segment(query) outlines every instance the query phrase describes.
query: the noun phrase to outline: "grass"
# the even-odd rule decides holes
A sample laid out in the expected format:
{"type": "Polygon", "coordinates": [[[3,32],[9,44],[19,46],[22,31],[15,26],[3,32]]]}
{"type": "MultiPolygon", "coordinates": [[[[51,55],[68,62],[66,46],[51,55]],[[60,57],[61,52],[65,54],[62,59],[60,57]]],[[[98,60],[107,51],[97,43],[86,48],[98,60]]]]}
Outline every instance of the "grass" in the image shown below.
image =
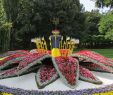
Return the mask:
{"type": "MultiPolygon", "coordinates": [[[[86,50],[91,50],[99,53],[103,55],[104,56],[108,57],[109,58],[113,58],[113,49],[88,49],[86,50]]],[[[76,50],[74,51],[78,51],[80,50],[76,50]]]]}

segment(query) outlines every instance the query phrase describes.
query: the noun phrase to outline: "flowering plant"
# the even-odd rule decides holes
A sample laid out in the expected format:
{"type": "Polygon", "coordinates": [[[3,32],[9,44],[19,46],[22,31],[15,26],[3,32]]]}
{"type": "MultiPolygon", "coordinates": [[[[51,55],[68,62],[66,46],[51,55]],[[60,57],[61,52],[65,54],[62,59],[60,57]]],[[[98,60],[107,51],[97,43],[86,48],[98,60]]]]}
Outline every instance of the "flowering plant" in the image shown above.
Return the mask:
{"type": "MultiPolygon", "coordinates": [[[[80,60],[78,61],[84,63],[84,61],[89,63],[90,65],[91,63],[96,64],[91,66],[94,66],[95,66],[101,70],[102,71],[106,71],[112,73],[113,73],[113,60],[105,57],[93,51],[86,50],[82,50],[82,51],[75,53],[74,53],[70,56],[78,58],[80,60]],[[97,67],[98,65],[99,67],[97,67]]],[[[94,67],[95,69],[96,71],[96,68],[94,67]]],[[[88,64],[87,65],[88,67],[88,64]]]]}
{"type": "Polygon", "coordinates": [[[92,72],[85,68],[93,69],[91,70],[97,70],[95,69],[102,71],[113,72],[113,60],[112,60],[92,51],[85,50],[75,53],[71,54],[73,55],[55,57],[55,58],[53,57],[49,54],[45,53],[41,53],[34,51],[22,53],[20,52],[15,53],[16,51],[12,54],[11,54],[4,59],[0,61],[0,76],[1,80],[3,78],[13,77],[15,76],[24,74],[35,71],[36,73],[35,79],[39,88],[42,88],[49,84],[53,82],[59,77],[60,77],[63,82],[69,87],[71,88],[75,88],[77,84],[78,79],[92,83],[99,84],[103,83],[92,73],[92,72]],[[92,67],[89,67],[90,66],[92,67]]]}
{"type": "Polygon", "coordinates": [[[85,68],[81,66],[79,68],[79,78],[82,80],[87,81],[92,83],[92,82],[96,84],[102,84],[102,82],[97,78],[95,76],[92,72],[85,68]]]}
{"type": "Polygon", "coordinates": [[[67,84],[69,87],[74,88],[76,84],[78,79],[78,75],[79,65],[77,60],[71,57],[56,57],[55,60],[55,62],[53,62],[54,66],[55,66],[57,71],[59,74],[59,75],[65,84],[67,84]]]}
{"type": "Polygon", "coordinates": [[[56,70],[53,66],[47,65],[43,66],[38,70],[38,72],[36,74],[35,78],[38,86],[40,88],[42,88],[49,84],[53,82],[58,78],[58,74],[56,70]]]}

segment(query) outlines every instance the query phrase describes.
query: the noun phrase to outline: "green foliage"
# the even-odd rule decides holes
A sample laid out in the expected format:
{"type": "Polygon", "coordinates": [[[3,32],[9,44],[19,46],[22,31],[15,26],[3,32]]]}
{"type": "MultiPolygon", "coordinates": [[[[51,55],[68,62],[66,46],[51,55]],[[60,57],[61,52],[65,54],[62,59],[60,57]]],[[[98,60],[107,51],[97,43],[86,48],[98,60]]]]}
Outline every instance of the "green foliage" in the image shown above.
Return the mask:
{"type": "MultiPolygon", "coordinates": [[[[31,42],[31,38],[43,36],[45,36],[45,37],[49,44],[48,37],[50,36],[52,29],[56,29],[55,25],[53,23],[53,18],[57,18],[59,19],[59,23],[57,26],[57,30],[58,28],[60,30],[62,35],[74,37],[80,39],[81,42],[86,42],[91,43],[96,42],[94,43],[106,41],[105,40],[104,34],[108,34],[106,35],[106,39],[108,35],[112,35],[112,32],[108,32],[101,34],[99,33],[98,28],[99,27],[98,24],[102,15],[97,11],[99,10],[94,10],[91,12],[85,12],[84,14],[84,10],[83,5],[80,4],[79,0],[0,0],[0,50],[2,47],[2,50],[8,50],[9,48],[13,50],[16,49],[28,49],[33,48],[34,43],[33,45],[31,42]],[[8,39],[7,41],[5,40],[8,39]]],[[[109,0],[105,0],[103,4],[108,6],[110,5],[109,0]]],[[[111,26],[110,26],[112,22],[108,23],[110,24],[106,24],[106,27],[113,27],[111,26]]],[[[102,0],[98,0],[98,4],[102,4],[100,1],[103,2],[102,0]]],[[[99,30],[102,30],[103,32],[103,28],[99,30]]],[[[105,27],[101,25],[101,27],[105,27]]],[[[108,28],[104,29],[107,30],[108,28]]]]}
{"type": "MultiPolygon", "coordinates": [[[[81,9],[81,7],[79,1],[80,0],[44,0],[40,1],[42,0],[37,0],[35,4],[37,4],[35,5],[40,7],[37,7],[35,11],[38,11],[41,18],[39,25],[40,29],[41,28],[42,32],[41,34],[40,32],[40,35],[44,35],[43,34],[48,32],[47,36],[48,34],[48,37],[52,29],[56,28],[55,27],[52,23],[53,18],[57,17],[58,19],[59,17],[60,24],[59,22],[58,29],[60,29],[62,34],[65,35],[70,35],[75,37],[76,36],[78,37],[79,36],[77,32],[79,32],[80,34],[80,32],[83,27],[82,28],[82,24],[84,20],[83,16],[82,18],[82,13],[80,13],[81,9]]],[[[41,30],[39,29],[38,29],[39,32],[41,30]]]]}
{"type": "Polygon", "coordinates": [[[107,7],[113,8],[113,0],[96,0],[96,6],[100,8],[107,7]]]}
{"type": "Polygon", "coordinates": [[[104,34],[101,34],[98,29],[99,27],[98,23],[99,23],[101,18],[103,15],[98,12],[100,11],[96,10],[92,10],[91,12],[86,12],[84,13],[86,17],[85,24],[85,28],[83,29],[85,29],[83,33],[83,35],[86,35],[84,36],[83,36],[82,40],[81,40],[84,47],[89,47],[90,48],[95,47],[93,48],[101,47],[102,44],[103,46],[105,42],[105,45],[107,43],[111,41],[112,40],[106,39],[105,40],[104,34]]]}
{"type": "Polygon", "coordinates": [[[101,33],[105,34],[105,38],[113,40],[113,13],[111,13],[113,12],[109,13],[103,16],[100,21],[99,24],[99,29],[100,33],[101,33]]]}
{"type": "Polygon", "coordinates": [[[22,50],[24,45],[25,47],[25,48],[29,46],[26,46],[29,45],[30,41],[29,35],[33,35],[31,33],[31,30],[33,34],[34,32],[34,30],[30,29],[34,27],[31,26],[31,22],[32,18],[31,17],[35,14],[31,12],[34,10],[33,9],[32,5],[31,5],[33,1],[31,0],[4,0],[4,6],[6,13],[6,14],[8,21],[11,21],[12,23],[11,34],[10,49],[21,49],[22,47],[22,50]],[[29,44],[25,45],[27,43],[29,44]]]}
{"type": "Polygon", "coordinates": [[[82,9],[82,5],[80,5],[79,0],[9,0],[4,0],[4,5],[7,15],[8,20],[13,22],[12,26],[13,24],[11,31],[12,29],[11,39],[12,37],[11,41],[12,47],[21,48],[27,48],[31,46],[31,41],[30,43],[31,38],[35,37],[44,36],[46,37],[46,41],[47,40],[52,30],[53,29],[55,28],[54,24],[52,22],[53,18],[57,17],[58,19],[59,17],[60,22],[57,27],[61,32],[61,34],[70,36],[75,37],[82,38],[81,34],[84,28],[84,23],[85,17],[84,17],[82,12],[80,11],[84,11],[82,9]],[[12,44],[12,43],[16,43],[17,44],[12,44]]]}
{"type": "Polygon", "coordinates": [[[0,0],[0,28],[2,24],[5,23],[6,19],[5,10],[4,12],[3,4],[2,0],[0,0]]]}
{"type": "Polygon", "coordinates": [[[8,22],[7,21],[6,14],[3,7],[3,0],[0,0],[0,49],[3,51],[7,51],[10,47],[10,28],[12,27],[12,23],[8,22]]]}
{"type": "Polygon", "coordinates": [[[99,36],[97,35],[99,35],[98,26],[99,20],[100,22],[101,14],[97,11],[99,10],[94,10],[91,12],[85,12],[86,19],[85,22],[85,28],[84,35],[86,36],[83,37],[83,41],[86,42],[96,42],[99,36]]]}

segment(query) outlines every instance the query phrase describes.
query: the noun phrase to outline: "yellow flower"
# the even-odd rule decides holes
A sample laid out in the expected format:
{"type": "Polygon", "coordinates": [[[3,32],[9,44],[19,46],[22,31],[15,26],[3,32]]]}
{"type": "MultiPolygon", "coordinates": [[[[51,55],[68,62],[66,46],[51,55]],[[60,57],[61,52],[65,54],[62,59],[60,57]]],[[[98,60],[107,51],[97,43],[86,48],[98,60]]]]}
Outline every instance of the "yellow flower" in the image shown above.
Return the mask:
{"type": "Polygon", "coordinates": [[[6,92],[0,94],[1,95],[12,95],[14,94],[4,93],[6,92]]]}
{"type": "Polygon", "coordinates": [[[109,91],[111,92],[107,92],[94,94],[92,95],[113,95],[113,91],[109,91]]]}

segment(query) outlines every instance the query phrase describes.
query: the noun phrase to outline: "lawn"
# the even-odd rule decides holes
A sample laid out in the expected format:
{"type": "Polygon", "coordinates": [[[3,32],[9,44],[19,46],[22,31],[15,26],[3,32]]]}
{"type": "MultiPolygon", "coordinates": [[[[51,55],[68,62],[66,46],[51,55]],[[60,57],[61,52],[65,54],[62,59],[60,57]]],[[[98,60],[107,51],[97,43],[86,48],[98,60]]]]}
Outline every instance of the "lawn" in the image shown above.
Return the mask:
{"type": "MultiPolygon", "coordinates": [[[[89,49],[87,50],[91,50],[99,53],[107,57],[112,58],[113,58],[113,49],[89,49]]],[[[76,50],[74,51],[78,51],[80,50],[76,50]]]]}

